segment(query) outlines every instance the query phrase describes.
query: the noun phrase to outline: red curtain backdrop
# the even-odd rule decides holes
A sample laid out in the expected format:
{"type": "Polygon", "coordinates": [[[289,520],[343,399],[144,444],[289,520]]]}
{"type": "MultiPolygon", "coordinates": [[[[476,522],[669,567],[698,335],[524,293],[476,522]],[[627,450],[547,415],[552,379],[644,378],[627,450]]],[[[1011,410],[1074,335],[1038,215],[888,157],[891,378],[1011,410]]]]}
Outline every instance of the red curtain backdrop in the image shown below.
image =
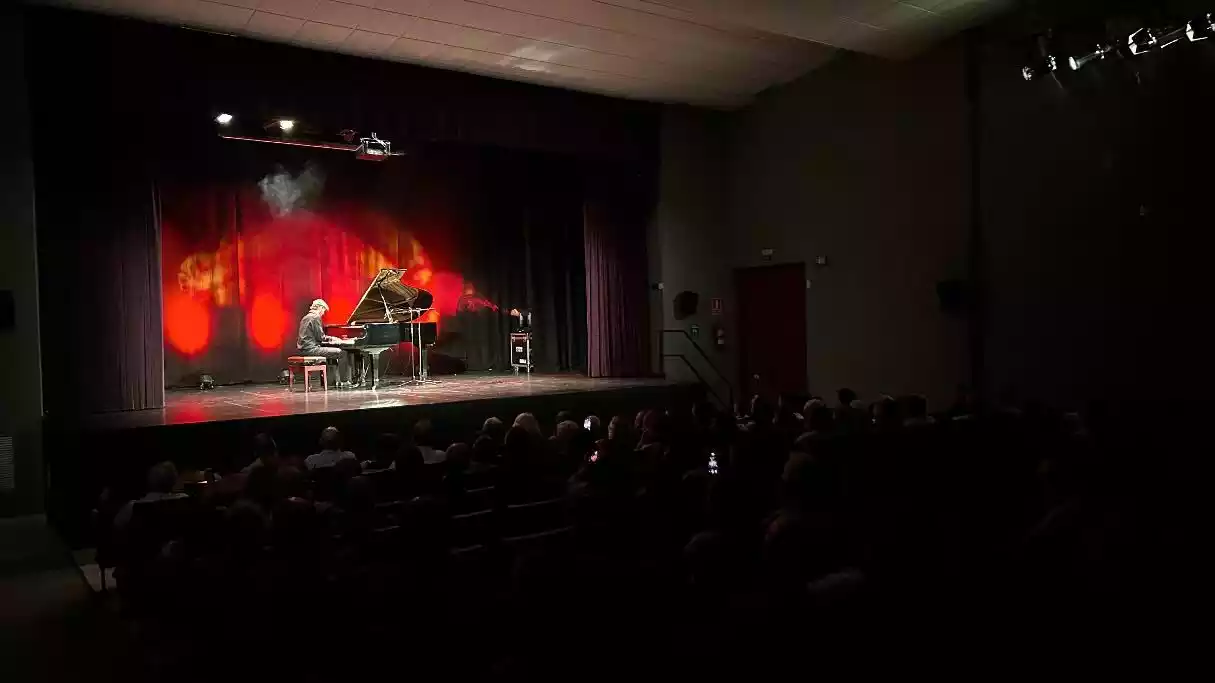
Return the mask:
{"type": "MultiPolygon", "coordinates": [[[[383,267],[407,267],[406,281],[434,293],[436,310],[423,319],[439,322],[461,309],[497,309],[496,305],[478,294],[476,287],[448,264],[435,262],[422,241],[422,232],[443,233],[446,217],[431,214],[427,220],[441,225],[418,226],[419,220],[360,203],[330,200],[277,216],[253,184],[232,187],[175,188],[164,194],[162,251],[166,379],[170,385],[189,384],[200,373],[216,374],[220,383],[272,379],[296,350],[298,322],[314,298],[323,298],[332,306],[325,318],[326,325],[344,323],[375,274],[383,267]]],[[[387,356],[389,364],[405,364],[405,355],[387,356]]]]}
{"type": "MultiPolygon", "coordinates": [[[[323,297],[330,305],[325,324],[343,324],[380,268],[407,268],[406,282],[434,294],[434,310],[422,319],[438,323],[438,340],[431,359],[473,369],[505,369],[510,308],[534,308],[540,317],[535,331],[544,344],[536,359],[538,368],[551,371],[581,368],[584,356],[581,200],[576,166],[560,158],[497,150],[437,147],[428,152],[375,164],[340,153],[318,153],[255,143],[214,140],[199,164],[169,169],[162,194],[162,294],[164,315],[165,377],[169,387],[195,384],[200,374],[211,374],[220,384],[273,380],[296,351],[298,323],[313,299],[323,297]],[[290,206],[271,201],[265,190],[268,181],[281,182],[290,206]]],[[[382,373],[405,373],[413,350],[405,344],[382,356],[382,373]]]]}
{"type": "MultiPolygon", "coordinates": [[[[497,306],[477,293],[443,254],[437,262],[431,249],[450,252],[442,236],[452,232],[455,219],[445,210],[443,198],[429,188],[413,187],[407,170],[334,156],[315,162],[305,154],[286,153],[250,143],[231,142],[219,149],[221,174],[176,178],[163,191],[162,288],[164,307],[165,378],[169,385],[192,384],[201,372],[211,374],[221,383],[274,379],[294,353],[299,321],[314,298],[328,300],[327,325],[344,323],[377,271],[386,267],[406,267],[406,280],[435,294],[435,310],[423,319],[438,322],[462,309],[495,310],[497,306]],[[268,202],[258,182],[278,176],[304,195],[288,207],[268,202]],[[416,195],[409,204],[393,201],[393,186],[416,195]]],[[[403,372],[406,354],[386,355],[391,372],[403,372]]]]}

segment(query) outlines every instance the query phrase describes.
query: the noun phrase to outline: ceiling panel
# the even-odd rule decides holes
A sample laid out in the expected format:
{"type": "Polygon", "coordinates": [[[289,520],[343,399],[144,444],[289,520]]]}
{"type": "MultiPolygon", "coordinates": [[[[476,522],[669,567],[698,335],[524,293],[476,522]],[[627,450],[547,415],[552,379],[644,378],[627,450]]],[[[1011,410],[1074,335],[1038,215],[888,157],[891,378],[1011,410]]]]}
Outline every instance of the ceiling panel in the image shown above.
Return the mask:
{"type": "Polygon", "coordinates": [[[314,47],[321,47],[331,49],[342,44],[353,31],[352,28],[312,21],[307,21],[293,36],[291,41],[304,45],[314,47]]]}
{"type": "Polygon", "coordinates": [[[760,30],[874,55],[902,57],[924,48],[934,40],[963,29],[1011,5],[1013,0],[660,0],[640,0],[650,5],[679,8],[692,14],[710,16],[719,21],[734,22],[760,30]]]}
{"type": "Polygon", "coordinates": [[[369,10],[362,6],[330,0],[321,0],[309,15],[311,20],[333,25],[343,26],[354,29],[362,24],[370,23],[369,10]]]}
{"type": "Polygon", "coordinates": [[[303,19],[290,17],[256,10],[241,32],[254,36],[285,41],[290,40],[304,23],[303,19]]]}
{"type": "Polygon", "coordinates": [[[299,18],[308,19],[319,4],[319,0],[260,0],[256,9],[261,11],[299,18]]]}
{"type": "Polygon", "coordinates": [[[330,50],[632,98],[723,107],[743,106],[761,90],[794,79],[830,60],[840,48],[893,57],[905,56],[980,19],[1007,0],[149,0],[43,0],[50,3],[330,50]]]}
{"type": "Polygon", "coordinates": [[[379,56],[391,46],[396,40],[395,36],[357,29],[347,37],[342,46],[343,51],[353,54],[368,56],[379,56]]]}
{"type": "MultiPolygon", "coordinates": [[[[358,28],[369,31],[396,36],[400,36],[415,19],[411,17],[393,12],[379,9],[366,8],[358,28]]],[[[366,0],[370,2],[375,0],[366,0]]]]}

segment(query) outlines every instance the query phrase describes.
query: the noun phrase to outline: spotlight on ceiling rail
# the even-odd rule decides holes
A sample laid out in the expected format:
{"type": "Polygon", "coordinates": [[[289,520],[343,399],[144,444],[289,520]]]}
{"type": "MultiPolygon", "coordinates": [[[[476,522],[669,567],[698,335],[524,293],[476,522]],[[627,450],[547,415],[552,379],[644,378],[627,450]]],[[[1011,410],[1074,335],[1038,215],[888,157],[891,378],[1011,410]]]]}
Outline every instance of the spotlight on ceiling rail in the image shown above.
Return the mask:
{"type": "Polygon", "coordinates": [[[390,141],[378,137],[375,133],[365,136],[351,128],[342,129],[335,138],[320,135],[308,126],[299,126],[299,133],[291,133],[298,127],[293,119],[280,118],[267,120],[263,126],[264,134],[249,134],[225,125],[235,120],[234,115],[222,114],[215,117],[215,121],[221,125],[217,133],[222,139],[273,144],[307,148],[355,152],[356,159],[374,161],[383,161],[390,157],[406,155],[404,151],[394,151],[390,141]],[[279,134],[274,131],[277,127],[279,134]]]}
{"type": "Polygon", "coordinates": [[[1079,57],[1069,57],[1069,66],[1074,72],[1079,70],[1089,63],[1096,60],[1104,60],[1106,56],[1114,50],[1113,45],[1098,45],[1095,51],[1079,57]]]}
{"type": "Polygon", "coordinates": [[[1169,26],[1155,32],[1158,45],[1161,50],[1169,47],[1179,42],[1187,37],[1187,26],[1169,26]]]}
{"type": "Polygon", "coordinates": [[[1022,77],[1027,81],[1032,81],[1043,75],[1057,71],[1058,61],[1056,57],[1052,55],[1047,55],[1022,68],[1022,77]]]}
{"type": "Polygon", "coordinates": [[[1158,41],[1152,29],[1146,28],[1140,28],[1128,36],[1127,43],[1131,54],[1136,56],[1142,54],[1151,50],[1158,45],[1158,41]]]}
{"type": "Polygon", "coordinates": [[[1187,23],[1185,29],[1187,38],[1192,42],[1196,42],[1201,40],[1205,40],[1215,33],[1215,20],[1212,13],[1208,13],[1203,17],[1194,19],[1187,23]]]}
{"type": "Polygon", "coordinates": [[[391,148],[391,142],[378,138],[374,132],[370,137],[364,137],[359,139],[359,145],[356,150],[356,158],[361,160],[382,161],[391,156],[400,156],[404,154],[403,152],[393,152],[391,148]]]}

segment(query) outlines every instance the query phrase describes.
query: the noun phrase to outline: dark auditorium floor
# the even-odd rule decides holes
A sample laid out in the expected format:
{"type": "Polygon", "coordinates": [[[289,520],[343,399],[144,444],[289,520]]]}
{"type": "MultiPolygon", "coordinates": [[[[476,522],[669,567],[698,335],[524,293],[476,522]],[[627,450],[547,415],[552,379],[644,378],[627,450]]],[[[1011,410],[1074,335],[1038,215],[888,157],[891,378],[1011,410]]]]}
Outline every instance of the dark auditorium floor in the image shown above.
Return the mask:
{"type": "Polygon", "coordinates": [[[0,656],[6,681],[102,681],[126,679],[133,669],[131,632],[119,618],[115,602],[98,600],[65,546],[48,526],[45,517],[39,515],[0,520],[0,656]]]}

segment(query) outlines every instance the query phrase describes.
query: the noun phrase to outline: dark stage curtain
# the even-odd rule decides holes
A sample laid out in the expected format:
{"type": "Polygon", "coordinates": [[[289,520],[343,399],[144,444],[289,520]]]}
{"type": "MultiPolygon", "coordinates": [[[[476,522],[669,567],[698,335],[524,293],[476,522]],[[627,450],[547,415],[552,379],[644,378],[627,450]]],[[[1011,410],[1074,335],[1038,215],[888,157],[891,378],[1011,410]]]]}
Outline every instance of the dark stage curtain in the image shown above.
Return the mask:
{"type": "Polygon", "coordinates": [[[474,199],[469,223],[478,237],[465,241],[465,270],[486,275],[485,297],[498,303],[501,310],[461,316],[457,323],[469,332],[467,338],[493,340],[489,343],[466,346],[469,368],[507,368],[510,361],[508,338],[511,321],[506,313],[513,308],[533,310],[533,361],[538,371],[581,371],[586,368],[585,281],[583,262],[580,173],[576,161],[565,157],[521,154],[497,148],[455,152],[463,194],[474,199]]]}
{"type": "MultiPolygon", "coordinates": [[[[44,400],[49,416],[164,407],[164,395],[160,255],[159,194],[144,132],[126,122],[130,110],[109,104],[138,101],[146,84],[128,81],[114,83],[87,78],[62,81],[60,69],[78,72],[81,64],[65,64],[59,51],[33,24],[32,39],[28,44],[34,149],[39,266],[39,298],[44,400]]],[[[87,61],[89,68],[107,71],[122,66],[107,54],[94,54],[87,61]]]]}
{"type": "Polygon", "coordinates": [[[115,162],[114,175],[105,175],[86,154],[74,163],[53,163],[40,169],[37,200],[39,228],[41,337],[43,341],[43,386],[49,413],[87,413],[164,407],[164,389],[157,189],[138,164],[115,162]],[[81,184],[77,173],[88,173],[92,181],[81,184]]]}
{"type": "Polygon", "coordinates": [[[649,316],[647,292],[646,225],[653,206],[652,188],[642,175],[624,170],[603,170],[588,174],[584,203],[584,245],[585,253],[588,351],[587,356],[588,374],[593,377],[623,377],[649,375],[649,316]]]}

